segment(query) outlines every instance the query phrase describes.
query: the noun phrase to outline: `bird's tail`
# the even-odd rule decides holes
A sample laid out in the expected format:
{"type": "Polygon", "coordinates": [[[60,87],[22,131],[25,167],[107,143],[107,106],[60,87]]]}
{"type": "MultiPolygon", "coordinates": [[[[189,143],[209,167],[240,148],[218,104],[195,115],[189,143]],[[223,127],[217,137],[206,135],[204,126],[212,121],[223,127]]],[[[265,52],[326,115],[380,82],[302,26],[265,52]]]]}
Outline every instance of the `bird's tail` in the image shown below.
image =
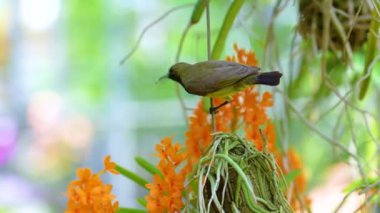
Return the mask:
{"type": "Polygon", "coordinates": [[[273,71],[271,72],[264,72],[259,74],[256,78],[255,84],[262,84],[266,85],[275,86],[279,84],[280,82],[280,78],[282,77],[282,73],[281,73],[277,71],[273,71]]]}

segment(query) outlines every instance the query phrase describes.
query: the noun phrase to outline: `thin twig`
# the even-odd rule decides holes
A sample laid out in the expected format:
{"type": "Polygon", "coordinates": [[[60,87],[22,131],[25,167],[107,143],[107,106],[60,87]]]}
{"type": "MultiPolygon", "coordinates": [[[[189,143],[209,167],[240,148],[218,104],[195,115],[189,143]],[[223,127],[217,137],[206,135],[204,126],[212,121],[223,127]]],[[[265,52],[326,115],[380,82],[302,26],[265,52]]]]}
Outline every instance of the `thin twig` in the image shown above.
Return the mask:
{"type": "Polygon", "coordinates": [[[189,24],[188,24],[182,34],[180,39],[179,46],[177,50],[176,59],[175,57],[175,62],[179,62],[179,60],[183,46],[185,39],[188,33],[190,28],[193,25],[189,24]]]}
{"type": "Polygon", "coordinates": [[[373,197],[379,195],[376,193],[372,193],[370,196],[366,197],[365,201],[353,212],[355,213],[360,211],[362,212],[368,212],[364,210],[365,211],[362,211],[362,207],[363,209],[368,203],[367,201],[371,200],[373,197]]]}
{"type": "MultiPolygon", "coordinates": [[[[267,36],[265,41],[265,45],[263,57],[263,65],[265,65],[267,60],[266,61],[267,55],[269,55],[266,50],[272,51],[274,52],[275,58],[276,66],[282,70],[281,64],[279,60],[279,47],[276,42],[276,38],[274,33],[274,29],[275,21],[278,16],[286,7],[289,2],[289,0],[277,0],[277,1],[272,11],[272,13],[269,24],[267,32],[267,36]]],[[[285,137],[284,136],[282,141],[281,139],[281,146],[283,154],[282,156],[284,164],[285,171],[289,171],[290,165],[289,167],[289,162],[287,154],[289,134],[288,133],[288,119],[287,112],[285,109],[284,114],[284,122],[283,129],[285,137]]],[[[295,43],[295,35],[293,40],[292,38],[292,45],[294,41],[295,43]]],[[[272,67],[271,63],[270,65],[270,69],[272,67]]],[[[286,106],[286,104],[284,101],[284,105],[286,106]]],[[[284,86],[285,88],[285,84],[283,84],[284,86]]]]}
{"type": "Polygon", "coordinates": [[[327,75],[326,69],[327,63],[326,53],[328,48],[329,43],[330,27],[330,20],[331,16],[330,9],[332,4],[332,0],[324,0],[322,5],[323,9],[323,22],[322,41],[322,47],[321,67],[321,71],[322,81],[324,81],[326,79],[327,75]]]}
{"type": "Polygon", "coordinates": [[[367,113],[371,115],[373,115],[369,112],[361,109],[345,99],[345,98],[341,96],[334,86],[331,81],[328,77],[326,69],[327,65],[327,61],[326,54],[329,42],[330,28],[330,19],[332,14],[330,9],[332,4],[332,0],[325,0],[323,5],[324,9],[323,26],[322,55],[321,62],[321,71],[322,81],[328,88],[332,90],[335,95],[344,101],[345,104],[347,104],[354,109],[362,113],[367,113]]]}
{"type": "MultiPolygon", "coordinates": [[[[368,193],[369,190],[375,188],[376,186],[377,188],[379,184],[380,186],[380,182],[378,180],[377,182],[367,185],[357,187],[353,189],[347,193],[339,204],[334,211],[334,213],[337,213],[340,209],[351,194],[360,190],[362,191],[358,193],[360,194],[364,193],[368,193]]],[[[365,204],[369,199],[367,198],[365,202],[363,204],[365,204]]],[[[376,194],[375,192],[374,194],[376,194]]],[[[360,205],[362,206],[364,205],[360,205]]]]}
{"type": "MultiPolygon", "coordinates": [[[[356,22],[357,21],[370,21],[372,17],[370,16],[372,15],[363,14],[365,15],[353,15],[355,16],[346,13],[346,12],[341,9],[337,8],[333,7],[335,8],[333,8],[336,13],[346,18],[350,19],[354,18],[356,22]]],[[[357,13],[359,12],[359,14],[361,10],[358,10],[357,13]]],[[[350,27],[354,27],[353,25],[350,27]]]]}
{"type": "MultiPolygon", "coordinates": [[[[175,86],[176,95],[178,99],[182,110],[182,114],[186,125],[187,128],[188,126],[188,120],[187,107],[183,98],[180,91],[180,87],[177,83],[175,86]]],[[[177,64],[179,61],[179,60],[184,42],[184,41],[189,30],[192,25],[190,24],[188,24],[183,32],[180,40],[179,45],[176,56],[175,61],[177,64]]]]}
{"type": "MultiPolygon", "coordinates": [[[[269,24],[267,32],[267,35],[264,46],[265,46],[264,50],[263,59],[263,65],[265,65],[267,60],[266,59],[268,54],[267,51],[269,46],[273,47],[271,48],[278,47],[277,45],[276,47],[274,41],[275,43],[274,26],[274,22],[275,20],[282,10],[284,10],[289,1],[290,0],[285,0],[285,1],[282,6],[281,4],[283,0],[277,0],[277,1],[272,11],[272,13],[269,24]]],[[[277,49],[276,53],[276,57],[277,65],[280,65],[279,60],[278,54],[279,54],[277,49]]]]}
{"type": "Polygon", "coordinates": [[[276,88],[276,91],[280,93],[283,97],[287,104],[290,108],[300,119],[308,128],[312,130],[318,135],[326,141],[335,147],[339,148],[340,149],[359,162],[358,156],[357,156],[349,151],[346,147],[332,139],[323,133],[318,129],[309,121],[303,116],[301,112],[299,112],[295,106],[287,96],[283,92],[276,88]]]}
{"type": "MultiPolygon", "coordinates": [[[[206,0],[206,14],[207,20],[206,18],[207,23],[206,28],[207,26],[207,52],[208,60],[211,60],[211,40],[210,23],[210,11],[209,0],[206,0]]],[[[211,118],[212,132],[214,133],[216,132],[215,117],[215,112],[214,110],[210,110],[211,112],[211,118]]],[[[212,98],[210,98],[210,109],[213,109],[214,107],[212,98]]],[[[213,140],[215,140],[215,136],[213,136],[213,140]]]]}
{"type": "MultiPolygon", "coordinates": [[[[359,79],[358,79],[353,87],[347,91],[344,95],[340,97],[338,95],[339,100],[329,109],[322,113],[319,119],[321,119],[327,115],[342,103],[346,102],[344,101],[348,102],[346,98],[347,98],[349,94],[350,94],[354,91],[360,86],[361,82],[365,80],[371,73],[368,71],[367,72],[367,73],[359,79]]],[[[360,109],[356,111],[358,111],[363,114],[363,116],[368,114],[372,118],[376,120],[377,120],[376,115],[373,114],[368,111],[358,108],[360,109]]],[[[375,63],[380,60],[380,55],[378,55],[370,64],[368,70],[371,70],[375,63]]],[[[355,109],[356,107],[357,106],[352,107],[355,109]]]]}
{"type": "Polygon", "coordinates": [[[207,24],[206,26],[207,30],[207,54],[208,60],[211,60],[211,39],[210,22],[210,11],[209,0],[206,0],[206,16],[207,20],[206,18],[207,24]]]}
{"type": "Polygon", "coordinates": [[[345,51],[343,52],[344,56],[347,51],[348,57],[348,61],[351,67],[353,67],[352,62],[353,55],[351,46],[349,42],[345,42],[349,40],[349,34],[347,37],[345,34],[344,29],[338,18],[335,13],[335,12],[332,7],[329,11],[332,23],[333,23],[344,45],[344,49],[345,51]]]}
{"type": "Polygon", "coordinates": [[[344,204],[350,195],[358,190],[356,187],[355,189],[354,189],[350,191],[346,194],[345,195],[341,202],[340,202],[336,208],[335,207],[334,213],[338,213],[341,208],[341,206],[342,208],[344,204]]]}
{"type": "Polygon", "coordinates": [[[182,110],[180,111],[182,111],[182,115],[185,122],[186,127],[188,127],[188,116],[187,111],[188,107],[187,107],[183,98],[181,94],[180,86],[177,84],[175,84],[175,89],[176,95],[182,110]]]}
{"type": "MultiPolygon", "coordinates": [[[[352,124],[353,122],[351,118],[348,109],[348,107],[349,106],[345,105],[345,110],[348,123],[348,125],[350,129],[352,137],[352,140],[355,148],[355,152],[359,155],[358,151],[359,149],[354,128],[352,124]]],[[[362,168],[363,167],[358,167],[359,169],[360,175],[361,175],[363,179],[365,179],[367,178],[365,173],[362,168]]],[[[360,164],[360,162],[356,162],[359,164],[360,164]]]]}
{"type": "MultiPolygon", "coordinates": [[[[330,23],[330,17],[334,18],[334,14],[331,13],[331,9],[332,1],[330,0],[325,0],[323,4],[324,9],[323,26],[323,33],[322,48],[321,69],[322,81],[338,98],[342,100],[346,108],[346,106],[348,106],[357,111],[363,115],[364,119],[366,119],[366,115],[371,115],[374,119],[376,116],[369,112],[360,108],[349,101],[343,96],[339,93],[337,89],[331,81],[328,76],[326,70],[327,60],[326,56],[327,48],[329,43],[330,23]]],[[[357,161],[357,165],[360,173],[364,175],[363,169],[358,156],[352,154],[351,156],[357,161]]]]}
{"type": "MultiPolygon", "coordinates": [[[[343,46],[346,46],[346,42],[347,44],[350,37],[352,31],[354,27],[356,22],[358,21],[359,15],[361,11],[364,4],[364,1],[361,1],[360,5],[355,15],[353,21],[352,19],[352,23],[348,23],[352,26],[348,29],[350,30],[348,31],[346,39],[343,44],[345,45],[343,46]]],[[[337,11],[336,9],[335,11],[337,11]]]]}
{"type": "Polygon", "coordinates": [[[380,17],[380,12],[378,6],[377,8],[378,3],[377,5],[376,0],[372,0],[372,3],[374,8],[380,17]]]}
{"type": "Polygon", "coordinates": [[[142,39],[146,32],[152,27],[165,18],[173,12],[178,10],[181,9],[195,5],[192,3],[189,4],[185,4],[172,8],[166,12],[158,18],[146,26],[143,30],[138,38],[138,39],[131,51],[120,61],[120,65],[124,64],[125,62],[126,61],[132,56],[139,46],[142,39]]]}

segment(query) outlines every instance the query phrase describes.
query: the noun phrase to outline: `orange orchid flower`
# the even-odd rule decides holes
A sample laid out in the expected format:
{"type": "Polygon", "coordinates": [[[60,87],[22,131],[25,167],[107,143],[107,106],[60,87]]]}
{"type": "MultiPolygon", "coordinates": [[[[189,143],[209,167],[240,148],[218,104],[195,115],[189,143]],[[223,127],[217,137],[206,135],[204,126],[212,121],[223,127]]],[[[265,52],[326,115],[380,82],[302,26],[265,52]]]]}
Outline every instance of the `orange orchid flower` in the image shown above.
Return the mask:
{"type": "Polygon", "coordinates": [[[115,174],[115,168],[116,164],[110,161],[110,156],[108,156],[104,159],[105,169],[98,173],[94,173],[88,168],[77,168],[77,175],[78,179],[70,182],[68,186],[66,195],[68,198],[66,213],[96,212],[100,212],[111,213],[115,212],[118,208],[118,201],[114,200],[117,198],[111,193],[112,188],[112,184],[104,184],[100,178],[102,174],[106,171],[108,171],[115,174]]]}
{"type": "Polygon", "coordinates": [[[184,188],[185,179],[188,172],[188,168],[186,166],[177,172],[176,169],[181,163],[185,161],[186,157],[186,153],[181,153],[180,149],[180,145],[178,143],[172,144],[172,137],[166,137],[160,142],[162,143],[156,145],[157,155],[160,159],[158,166],[158,168],[161,172],[163,176],[158,175],[154,175],[153,179],[153,183],[147,184],[146,186],[150,191],[149,195],[145,197],[147,201],[147,208],[149,212],[157,213],[166,212],[179,212],[183,206],[182,195],[182,191],[184,188]]]}
{"type": "Polygon", "coordinates": [[[104,164],[105,170],[111,172],[109,173],[116,174],[114,175],[120,174],[116,169],[116,162],[115,164],[112,160],[111,162],[111,156],[109,155],[107,155],[104,160],[104,164]]]}

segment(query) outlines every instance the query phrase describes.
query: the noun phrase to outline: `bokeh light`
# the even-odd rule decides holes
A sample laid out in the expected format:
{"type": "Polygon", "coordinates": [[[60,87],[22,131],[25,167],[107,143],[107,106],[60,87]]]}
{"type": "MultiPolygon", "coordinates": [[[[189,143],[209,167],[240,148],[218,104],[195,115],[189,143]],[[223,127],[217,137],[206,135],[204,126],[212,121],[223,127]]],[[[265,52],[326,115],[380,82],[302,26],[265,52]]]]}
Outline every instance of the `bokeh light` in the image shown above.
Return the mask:
{"type": "Polygon", "coordinates": [[[27,30],[33,32],[37,32],[46,31],[56,23],[61,9],[61,0],[20,0],[20,18],[22,23],[27,30]]]}
{"type": "Polygon", "coordinates": [[[17,137],[17,125],[15,121],[15,120],[10,117],[2,116],[0,114],[0,166],[5,163],[5,162],[11,155],[14,150],[17,137]]]}

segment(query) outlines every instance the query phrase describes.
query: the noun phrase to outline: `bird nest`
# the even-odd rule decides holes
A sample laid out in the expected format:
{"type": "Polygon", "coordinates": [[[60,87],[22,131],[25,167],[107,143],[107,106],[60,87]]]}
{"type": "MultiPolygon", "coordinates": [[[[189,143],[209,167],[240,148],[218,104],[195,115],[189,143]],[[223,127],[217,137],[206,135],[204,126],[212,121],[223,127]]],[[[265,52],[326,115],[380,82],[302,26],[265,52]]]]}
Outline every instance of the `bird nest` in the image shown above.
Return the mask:
{"type": "Polygon", "coordinates": [[[317,48],[321,49],[323,41],[323,30],[325,26],[324,21],[325,14],[330,14],[330,27],[328,41],[328,48],[335,52],[343,50],[348,42],[352,50],[359,49],[365,43],[370,26],[371,18],[371,6],[368,1],[348,0],[332,0],[332,5],[325,6],[324,1],[316,0],[300,0],[299,13],[300,11],[299,26],[299,33],[306,39],[313,39],[316,43],[317,48]]]}
{"type": "Polygon", "coordinates": [[[283,193],[286,184],[281,172],[281,170],[275,162],[272,154],[257,150],[253,143],[232,134],[219,133],[215,135],[215,141],[208,150],[206,155],[201,158],[197,167],[195,176],[197,180],[198,188],[197,212],[293,212],[293,211],[283,193]]]}

